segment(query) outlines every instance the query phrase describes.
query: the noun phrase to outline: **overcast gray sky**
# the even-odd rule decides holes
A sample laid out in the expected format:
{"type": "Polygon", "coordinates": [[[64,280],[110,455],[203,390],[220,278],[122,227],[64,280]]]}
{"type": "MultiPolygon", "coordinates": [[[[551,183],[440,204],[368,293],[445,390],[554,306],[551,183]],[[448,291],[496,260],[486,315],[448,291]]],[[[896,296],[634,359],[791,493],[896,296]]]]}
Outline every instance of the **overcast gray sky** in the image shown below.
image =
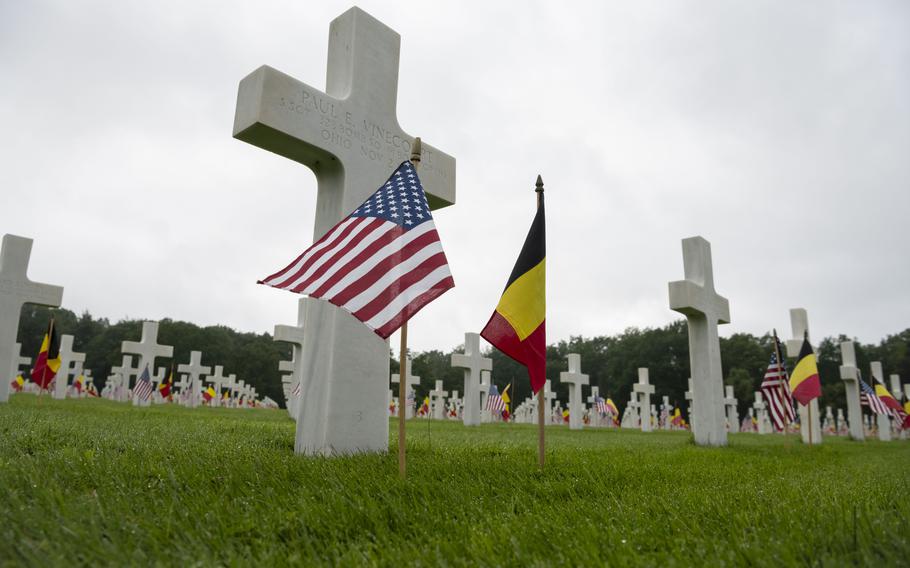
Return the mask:
{"type": "MultiPolygon", "coordinates": [[[[910,326],[910,3],[901,1],[631,2],[363,2],[358,5],[402,34],[398,123],[457,159],[457,204],[435,215],[457,286],[421,312],[410,326],[411,347],[448,349],[462,342],[464,331],[480,331],[497,302],[534,213],[533,182],[542,173],[548,192],[548,339],[618,333],[628,326],[660,326],[680,316],[668,309],[667,282],[683,278],[680,239],[700,234],[712,243],[717,291],[730,299],[733,322],[720,333],[789,331],[788,308],[806,307],[814,338],[844,332],[869,343],[910,326]]],[[[254,284],[311,245],[316,179],[306,167],[231,138],[238,81],[264,63],[323,89],[329,22],[352,5],[347,2],[24,2],[0,1],[0,196],[0,231],[34,238],[30,277],[65,286],[64,307],[114,319],[167,317],[261,332],[296,319],[296,296],[254,284]]]]}

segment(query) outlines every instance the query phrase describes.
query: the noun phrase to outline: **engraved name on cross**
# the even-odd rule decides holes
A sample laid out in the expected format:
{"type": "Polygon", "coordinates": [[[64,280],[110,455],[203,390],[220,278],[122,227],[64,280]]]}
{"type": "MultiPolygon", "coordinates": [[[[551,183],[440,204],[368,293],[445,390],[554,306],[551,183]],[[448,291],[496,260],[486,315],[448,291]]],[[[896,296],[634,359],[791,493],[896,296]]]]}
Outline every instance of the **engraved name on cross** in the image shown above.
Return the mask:
{"type": "MultiPolygon", "coordinates": [[[[316,217],[313,238],[317,240],[379,187],[398,164],[408,158],[413,138],[399,128],[396,112],[400,35],[355,6],[334,20],[330,25],[325,93],[269,67],[263,65],[240,82],[233,132],[236,138],[311,167],[317,179],[316,217]]],[[[297,453],[325,454],[388,450],[387,386],[388,344],[349,314],[324,301],[307,300],[307,327],[320,331],[306,336],[302,359],[305,381],[294,448],[297,453]]],[[[423,143],[420,173],[432,209],[455,203],[455,159],[423,143]]]]}

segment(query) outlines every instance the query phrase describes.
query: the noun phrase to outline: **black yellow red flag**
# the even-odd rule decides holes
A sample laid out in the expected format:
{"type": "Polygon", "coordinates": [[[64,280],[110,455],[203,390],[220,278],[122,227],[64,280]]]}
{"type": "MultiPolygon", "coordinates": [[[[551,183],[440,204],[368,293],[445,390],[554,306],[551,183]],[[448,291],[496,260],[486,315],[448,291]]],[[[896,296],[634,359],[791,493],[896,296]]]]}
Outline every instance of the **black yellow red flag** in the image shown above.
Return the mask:
{"type": "Polygon", "coordinates": [[[545,210],[542,190],[540,191],[537,211],[519,256],[496,308],[481,334],[483,338],[505,354],[527,368],[532,389],[535,393],[542,388],[546,380],[545,287],[546,242],[545,233],[545,210]]]}
{"type": "Polygon", "coordinates": [[[793,398],[803,405],[808,405],[811,400],[821,396],[821,391],[820,380],[815,356],[807,337],[804,337],[804,341],[801,348],[796,365],[790,375],[789,384],[793,398]]]}
{"type": "Polygon", "coordinates": [[[61,362],[59,353],[60,343],[54,320],[51,319],[48,329],[45,335],[31,375],[32,381],[37,384],[42,389],[47,389],[54,379],[60,366],[61,362]]]}

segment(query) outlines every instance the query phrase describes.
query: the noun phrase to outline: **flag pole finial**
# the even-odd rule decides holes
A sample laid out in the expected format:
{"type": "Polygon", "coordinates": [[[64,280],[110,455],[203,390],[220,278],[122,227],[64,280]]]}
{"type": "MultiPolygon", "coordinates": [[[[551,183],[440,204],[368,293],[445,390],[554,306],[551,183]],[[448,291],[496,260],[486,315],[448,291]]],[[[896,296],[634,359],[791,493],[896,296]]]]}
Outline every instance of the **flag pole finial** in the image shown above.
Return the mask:
{"type": "Polygon", "coordinates": [[[422,147],[421,137],[415,137],[411,150],[410,161],[416,164],[421,161],[422,147]]]}
{"type": "Polygon", "coordinates": [[[537,176],[535,192],[539,193],[543,193],[544,191],[544,184],[541,176],[540,174],[537,176]]]}

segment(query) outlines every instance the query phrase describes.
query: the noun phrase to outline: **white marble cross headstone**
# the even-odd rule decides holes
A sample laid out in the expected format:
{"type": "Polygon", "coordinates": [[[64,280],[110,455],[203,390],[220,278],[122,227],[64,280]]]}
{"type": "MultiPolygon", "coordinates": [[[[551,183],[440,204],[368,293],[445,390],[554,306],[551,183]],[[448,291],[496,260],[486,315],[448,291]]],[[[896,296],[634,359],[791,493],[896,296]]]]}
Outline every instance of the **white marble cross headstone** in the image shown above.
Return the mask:
{"type": "MultiPolygon", "coordinates": [[[[818,404],[818,398],[812,400],[807,407],[797,402],[795,404],[800,416],[800,429],[803,442],[808,444],[811,438],[812,444],[822,444],[822,434],[820,424],[821,419],[818,404]]],[[[790,312],[792,339],[786,341],[786,346],[789,357],[798,357],[805,337],[808,337],[809,328],[808,323],[807,311],[802,308],[793,308],[790,312]]]]}
{"type": "Polygon", "coordinates": [[[890,391],[893,397],[899,402],[902,396],[901,387],[900,374],[889,374],[890,384],[890,391]]]}
{"type": "MultiPolygon", "coordinates": [[[[407,380],[406,385],[406,392],[409,394],[414,391],[414,386],[419,386],[421,377],[415,376],[412,372],[412,362],[410,358],[406,358],[406,365],[407,380]]],[[[416,394],[413,398],[409,396],[407,401],[404,404],[406,411],[405,418],[410,420],[414,415],[414,404],[408,401],[414,400],[412,401],[416,404],[416,394]]],[[[391,375],[391,383],[400,383],[400,375],[396,373],[391,375]]]]}
{"type": "Polygon", "coordinates": [[[844,382],[847,405],[847,420],[850,438],[860,441],[866,440],[862,420],[862,411],[860,402],[859,371],[856,365],[855,347],[853,341],[844,341],[840,345],[842,364],[839,368],[841,378],[844,382]]]}
{"type": "Polygon", "coordinates": [[[429,392],[431,399],[433,419],[441,420],[445,418],[445,409],[444,398],[448,395],[448,391],[443,390],[443,381],[437,380],[435,383],[435,388],[429,392]]]}
{"type": "Polygon", "coordinates": [[[29,365],[31,362],[31,358],[21,356],[21,343],[14,343],[14,348],[12,352],[11,365],[9,375],[10,380],[14,380],[18,376],[20,367],[23,365],[29,365]]]}
{"type": "MultiPolygon", "coordinates": [[[[879,441],[892,441],[890,416],[887,412],[882,414],[876,414],[878,437],[879,441]]],[[[876,381],[884,385],[884,376],[882,363],[878,361],[870,362],[871,374],[873,379],[869,384],[874,390],[876,381]]]]}
{"type": "MultiPolygon", "coordinates": [[[[318,184],[314,240],[319,238],[376,190],[400,163],[409,157],[412,137],[400,130],[396,113],[400,35],[355,6],[334,20],[330,26],[326,88],[325,93],[269,67],[263,66],[241,80],[234,122],[234,137],[304,164],[314,171],[318,184]]],[[[323,454],[380,451],[388,449],[388,421],[385,403],[389,344],[344,311],[324,301],[307,300],[307,326],[320,332],[307,334],[303,351],[304,377],[319,378],[307,382],[303,391],[295,445],[296,453],[323,454]]],[[[432,209],[455,202],[455,160],[424,142],[420,173],[432,209]]]]}
{"type": "Polygon", "coordinates": [[[112,367],[111,371],[119,377],[116,386],[116,390],[115,399],[121,402],[127,401],[130,387],[130,380],[131,376],[139,373],[141,371],[136,367],[132,366],[133,357],[130,355],[123,355],[121,365],[112,367]]]}
{"type": "Polygon", "coordinates": [[[591,416],[590,422],[591,426],[597,426],[601,425],[602,418],[596,408],[596,402],[599,395],[599,386],[593,385],[590,389],[590,393],[586,400],[587,403],[591,405],[590,408],[591,416]]]}
{"type": "Polygon", "coordinates": [[[734,395],[733,385],[725,385],[725,396],[724,403],[726,408],[727,420],[730,433],[739,433],[739,423],[738,410],[737,406],[738,402],[734,395]]]}
{"type": "Polygon", "coordinates": [[[60,357],[60,364],[54,380],[54,388],[52,394],[54,399],[65,399],[67,388],[72,371],[71,367],[72,363],[77,362],[84,363],[86,357],[84,353],[80,353],[73,351],[74,336],[67,334],[60,335],[59,355],[60,357]]]}
{"type": "Polygon", "coordinates": [[[211,375],[206,377],[205,381],[212,384],[215,391],[215,395],[210,402],[210,406],[215,407],[219,407],[221,402],[222,390],[225,386],[231,383],[230,377],[223,374],[223,366],[219,365],[215,365],[215,372],[211,375]]]}
{"type": "Polygon", "coordinates": [[[480,336],[476,333],[465,333],[465,339],[464,354],[451,354],[451,366],[464,368],[464,383],[463,424],[468,426],[480,425],[480,412],[481,408],[480,401],[480,380],[482,370],[492,370],[492,359],[482,357],[479,344],[480,336]]]}
{"type": "MultiPolygon", "coordinates": [[[[27,238],[6,234],[3,238],[0,250],[0,370],[11,369],[15,361],[14,352],[18,331],[21,308],[24,304],[29,303],[54,307],[59,307],[62,301],[63,287],[30,281],[27,274],[33,240],[27,238]]],[[[0,403],[8,402],[10,387],[10,380],[5,378],[0,381],[0,403]]]]}
{"type": "Polygon", "coordinates": [[[282,375],[283,388],[285,396],[286,408],[291,418],[296,421],[297,417],[296,411],[299,398],[299,391],[295,393],[295,388],[299,384],[295,376],[294,371],[297,366],[294,360],[283,360],[279,362],[279,370],[286,374],[282,375]]]}
{"type": "Polygon", "coordinates": [[[694,385],[693,411],[690,420],[696,444],[701,445],[721,446],[727,443],[723,402],[723,380],[717,324],[730,323],[729,301],[717,294],[714,288],[710,243],[701,237],[693,237],[682,240],[685,280],[669,283],[670,308],[687,316],[689,337],[690,368],[694,385]]]}
{"type": "Polygon", "coordinates": [[[569,399],[568,403],[569,411],[569,424],[570,430],[578,430],[583,429],[583,420],[582,387],[589,384],[589,375],[581,373],[581,367],[580,354],[570,353],[568,356],[568,372],[560,372],[560,382],[569,385],[569,399]]]}
{"type": "Polygon", "coordinates": [[[687,410],[687,414],[691,423],[693,412],[693,408],[692,403],[694,396],[693,380],[690,377],[687,382],[688,390],[684,392],[684,397],[688,404],[687,410]]]}
{"type": "Polygon", "coordinates": [[[672,411],[672,409],[670,405],[669,396],[662,396],[661,413],[661,417],[662,421],[660,424],[661,428],[665,430],[670,430],[671,428],[670,418],[672,411]]]}
{"type": "Polygon", "coordinates": [[[652,427],[649,413],[651,406],[650,399],[651,395],[655,393],[655,387],[649,384],[649,372],[648,368],[638,368],[639,381],[633,385],[633,390],[637,395],[638,408],[640,409],[641,421],[641,432],[648,432],[652,431],[652,427]]]}
{"type": "Polygon", "coordinates": [[[481,420],[482,423],[488,423],[492,421],[491,411],[487,409],[488,400],[491,383],[491,370],[482,370],[480,374],[481,379],[479,386],[480,398],[481,420]]]}
{"type": "Polygon", "coordinates": [[[299,402],[299,393],[304,389],[303,376],[304,369],[303,356],[304,341],[306,336],[304,332],[306,321],[306,298],[299,298],[298,303],[297,326],[283,325],[274,325],[274,340],[287,343],[292,346],[292,368],[283,370],[291,370],[291,393],[298,392],[293,401],[288,403],[288,409],[294,420],[298,420],[299,402]]]}
{"type": "Polygon", "coordinates": [[[187,406],[194,408],[200,403],[199,394],[201,383],[200,379],[201,375],[207,375],[211,373],[211,366],[202,366],[201,361],[202,351],[190,351],[190,363],[180,364],[177,367],[178,373],[183,373],[187,375],[189,379],[189,387],[190,389],[188,397],[183,397],[186,401],[187,406]]]}
{"type": "Polygon", "coordinates": [[[769,433],[767,426],[768,421],[766,415],[766,404],[764,401],[763,393],[760,391],[754,391],[755,401],[752,406],[755,411],[755,415],[757,422],[757,434],[765,434],[769,433]]]}
{"type": "MultiPolygon", "coordinates": [[[[127,354],[135,354],[139,356],[138,365],[140,372],[148,366],[151,373],[155,367],[155,359],[159,357],[168,358],[173,357],[173,346],[159,344],[157,340],[159,323],[145,320],[142,324],[141,338],[139,342],[129,341],[123,341],[121,348],[122,353],[127,354]]],[[[139,405],[140,401],[135,397],[132,404],[139,405]]]]}

